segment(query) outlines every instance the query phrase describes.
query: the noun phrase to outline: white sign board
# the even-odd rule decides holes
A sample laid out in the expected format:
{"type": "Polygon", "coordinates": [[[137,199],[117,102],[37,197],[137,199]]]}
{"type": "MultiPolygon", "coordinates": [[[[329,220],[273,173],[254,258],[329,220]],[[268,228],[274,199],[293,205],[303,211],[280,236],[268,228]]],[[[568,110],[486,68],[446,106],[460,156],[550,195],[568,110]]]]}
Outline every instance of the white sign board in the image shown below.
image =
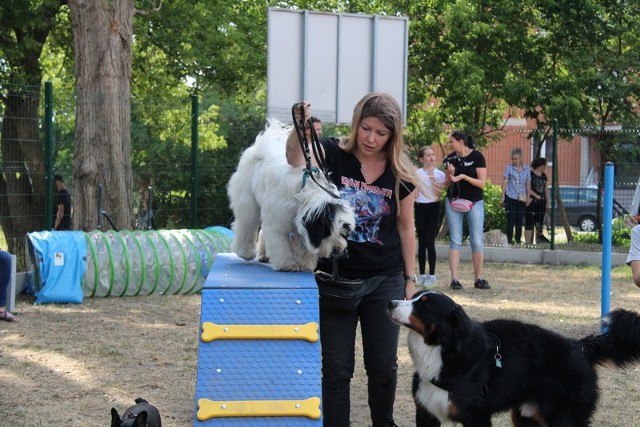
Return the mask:
{"type": "Polygon", "coordinates": [[[389,93],[398,101],[403,111],[403,122],[406,122],[407,63],[408,57],[408,19],[404,17],[394,17],[374,15],[340,14],[300,10],[269,8],[268,15],[267,100],[267,115],[291,123],[291,105],[304,99],[312,104],[312,113],[324,122],[347,124],[351,123],[353,108],[359,99],[367,93],[375,91],[389,93]]]}

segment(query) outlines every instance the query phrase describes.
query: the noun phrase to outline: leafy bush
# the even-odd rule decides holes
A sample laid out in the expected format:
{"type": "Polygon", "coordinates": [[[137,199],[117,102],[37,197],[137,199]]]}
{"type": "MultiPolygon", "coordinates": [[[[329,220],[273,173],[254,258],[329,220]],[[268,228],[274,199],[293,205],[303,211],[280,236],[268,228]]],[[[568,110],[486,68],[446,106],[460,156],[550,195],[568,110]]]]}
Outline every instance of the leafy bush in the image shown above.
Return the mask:
{"type": "Polygon", "coordinates": [[[487,181],[484,188],[484,207],[485,211],[484,218],[484,231],[487,231],[495,229],[506,230],[506,215],[501,203],[502,189],[500,185],[495,185],[488,181],[487,181]]]}
{"type": "MultiPolygon", "coordinates": [[[[630,243],[630,229],[631,229],[628,218],[624,217],[614,218],[612,224],[612,245],[619,247],[629,247],[630,243]]],[[[574,240],[580,243],[599,244],[599,237],[598,232],[586,232],[582,233],[574,233],[574,240]]]]}

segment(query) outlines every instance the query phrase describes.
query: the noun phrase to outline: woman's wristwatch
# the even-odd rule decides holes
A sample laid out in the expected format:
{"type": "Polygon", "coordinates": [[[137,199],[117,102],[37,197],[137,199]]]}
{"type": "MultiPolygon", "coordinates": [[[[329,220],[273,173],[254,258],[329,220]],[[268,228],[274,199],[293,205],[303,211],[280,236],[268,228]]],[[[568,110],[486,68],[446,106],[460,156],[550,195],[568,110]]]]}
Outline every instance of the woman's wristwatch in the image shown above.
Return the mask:
{"type": "Polygon", "coordinates": [[[404,275],[405,282],[406,281],[410,281],[416,283],[417,283],[417,276],[415,275],[410,276],[408,275],[404,275]]]}

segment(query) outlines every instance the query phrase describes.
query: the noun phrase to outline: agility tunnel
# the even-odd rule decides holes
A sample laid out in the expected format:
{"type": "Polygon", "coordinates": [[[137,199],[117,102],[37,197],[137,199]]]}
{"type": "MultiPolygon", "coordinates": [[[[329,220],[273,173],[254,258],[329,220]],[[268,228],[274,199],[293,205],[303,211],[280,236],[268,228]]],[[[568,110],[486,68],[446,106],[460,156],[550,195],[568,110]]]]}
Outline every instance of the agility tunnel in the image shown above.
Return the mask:
{"type": "Polygon", "coordinates": [[[200,291],[218,252],[228,252],[233,234],[223,227],[212,227],[207,229],[112,231],[46,231],[27,234],[27,245],[34,275],[33,285],[37,303],[80,303],[84,297],[134,296],[155,294],[180,295],[192,294],[200,291]]]}
{"type": "Polygon", "coordinates": [[[321,353],[319,337],[319,300],[317,286],[312,274],[307,272],[274,272],[269,265],[255,261],[245,261],[234,254],[220,253],[204,284],[201,301],[201,318],[194,414],[194,427],[322,427],[321,380],[321,353]]]}

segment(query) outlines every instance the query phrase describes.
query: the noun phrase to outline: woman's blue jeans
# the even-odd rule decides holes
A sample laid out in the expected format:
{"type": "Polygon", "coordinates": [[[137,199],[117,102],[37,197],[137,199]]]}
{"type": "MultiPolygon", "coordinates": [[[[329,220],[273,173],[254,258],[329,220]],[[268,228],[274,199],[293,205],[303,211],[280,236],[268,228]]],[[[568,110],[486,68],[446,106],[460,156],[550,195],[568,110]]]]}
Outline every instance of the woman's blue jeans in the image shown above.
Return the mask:
{"type": "Polygon", "coordinates": [[[483,200],[477,201],[469,212],[463,213],[457,212],[451,209],[447,199],[445,203],[446,215],[449,231],[450,244],[449,248],[452,250],[460,250],[462,246],[463,234],[463,221],[466,217],[469,228],[469,236],[471,251],[474,253],[483,251],[483,245],[484,235],[483,231],[484,223],[484,204],[483,200]]]}
{"type": "Polygon", "coordinates": [[[0,250],[0,307],[5,307],[7,303],[7,297],[10,278],[11,270],[11,256],[8,252],[0,250]]]}

